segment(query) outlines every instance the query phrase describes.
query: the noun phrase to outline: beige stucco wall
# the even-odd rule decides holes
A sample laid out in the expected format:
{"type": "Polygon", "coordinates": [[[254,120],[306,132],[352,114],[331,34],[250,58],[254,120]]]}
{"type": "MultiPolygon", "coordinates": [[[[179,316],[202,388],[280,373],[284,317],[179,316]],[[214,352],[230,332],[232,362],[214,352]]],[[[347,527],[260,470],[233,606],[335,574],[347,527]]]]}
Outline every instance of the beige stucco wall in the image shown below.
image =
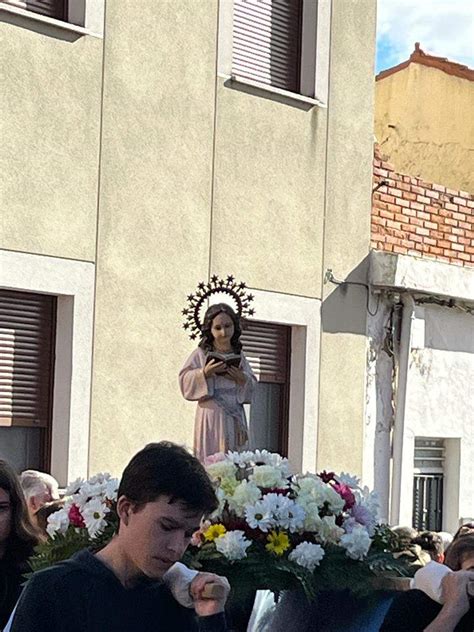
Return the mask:
{"type": "Polygon", "coordinates": [[[161,2],[157,11],[156,0],[142,1],[138,12],[135,0],[108,4],[106,12],[106,36],[101,201],[99,213],[99,239],[90,460],[90,470],[110,469],[118,473],[130,456],[147,442],[166,438],[192,445],[193,406],[188,406],[179,393],[177,375],[182,362],[193,347],[181,329],[181,312],[187,296],[199,280],[207,278],[208,270],[215,78],[216,2],[204,2],[197,12],[194,0],[182,0],[178,3],[161,2]],[[204,63],[193,63],[201,57],[204,63]]]}
{"type": "MultiPolygon", "coordinates": [[[[324,258],[323,269],[331,268],[336,278],[359,282],[366,282],[366,259],[369,249],[372,164],[373,88],[373,75],[376,3],[371,0],[360,2],[337,2],[333,3],[328,134],[327,196],[324,230],[324,258]]],[[[328,284],[323,287],[318,454],[318,469],[327,467],[362,473],[362,453],[365,397],[366,317],[366,291],[361,287],[341,288],[328,284]]]]}
{"type": "Polygon", "coordinates": [[[301,109],[258,94],[225,87],[220,79],[218,95],[215,189],[212,241],[212,269],[223,275],[235,266],[242,278],[252,287],[312,297],[320,297],[324,204],[324,186],[326,151],[325,139],[327,111],[321,108],[301,109]]]}
{"type": "Polygon", "coordinates": [[[375,99],[375,133],[383,152],[388,155],[399,171],[422,177],[430,181],[441,183],[453,189],[474,192],[474,118],[472,114],[474,99],[474,82],[448,74],[440,70],[411,62],[408,67],[376,82],[375,99]]]}
{"type": "Polygon", "coordinates": [[[91,261],[95,259],[95,248],[102,55],[102,39],[78,36],[30,19],[2,12],[2,70],[1,173],[2,221],[0,235],[1,248],[91,261]]]}

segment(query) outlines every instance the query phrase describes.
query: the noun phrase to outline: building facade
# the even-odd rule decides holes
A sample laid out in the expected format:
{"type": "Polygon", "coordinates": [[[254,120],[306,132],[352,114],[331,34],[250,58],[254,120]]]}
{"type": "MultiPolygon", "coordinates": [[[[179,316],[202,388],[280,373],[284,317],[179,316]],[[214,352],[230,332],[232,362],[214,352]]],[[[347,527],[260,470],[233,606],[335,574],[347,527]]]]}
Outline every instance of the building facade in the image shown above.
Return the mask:
{"type": "Polygon", "coordinates": [[[375,107],[375,132],[377,140],[384,152],[401,172],[433,182],[442,184],[452,189],[474,193],[474,121],[472,115],[472,105],[474,97],[474,70],[447,59],[426,54],[417,43],[409,59],[396,66],[380,72],[376,78],[375,107]]]}
{"type": "MultiPolygon", "coordinates": [[[[336,277],[364,282],[367,277],[371,213],[375,0],[307,0],[291,3],[246,0],[112,1],[97,0],[41,3],[10,0],[0,4],[6,58],[2,131],[2,213],[0,277],[4,363],[0,419],[0,455],[18,467],[48,468],[62,483],[104,468],[118,474],[132,454],[148,442],[164,438],[191,445],[195,407],[181,398],[176,375],[193,346],[181,329],[181,309],[198,282],[229,273],[246,282],[256,298],[252,332],[273,328],[286,343],[287,370],[284,377],[286,450],[295,469],[335,468],[363,472],[366,332],[366,291],[362,286],[343,288],[323,283],[329,267],[336,277]],[[282,24],[289,26],[285,37],[280,37],[282,24]]],[[[275,419],[269,415],[259,422],[271,426],[275,419]]]]}
{"type": "Polygon", "coordinates": [[[474,496],[472,484],[474,477],[474,428],[472,412],[474,395],[474,195],[402,173],[377,150],[374,165],[374,201],[372,217],[372,249],[369,281],[372,289],[372,312],[368,321],[369,354],[368,358],[365,480],[376,488],[382,500],[382,518],[393,524],[412,525],[420,529],[456,531],[460,523],[473,518],[474,496]]]}

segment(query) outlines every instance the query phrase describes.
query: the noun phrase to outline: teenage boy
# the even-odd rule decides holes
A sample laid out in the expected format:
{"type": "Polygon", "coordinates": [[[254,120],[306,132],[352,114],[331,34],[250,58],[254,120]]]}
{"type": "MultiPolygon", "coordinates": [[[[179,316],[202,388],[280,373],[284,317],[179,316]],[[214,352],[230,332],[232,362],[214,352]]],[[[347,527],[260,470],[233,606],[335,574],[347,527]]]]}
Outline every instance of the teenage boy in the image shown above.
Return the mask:
{"type": "Polygon", "coordinates": [[[181,607],[160,580],[170,567],[181,558],[203,517],[216,509],[217,501],[212,485],[202,465],[183,448],[167,441],[148,445],[134,456],[124,471],[118,492],[117,509],[120,522],[117,535],[95,555],[87,550],[80,551],[69,560],[35,574],[28,583],[18,604],[11,628],[11,632],[183,632],[187,631],[222,632],[226,630],[224,607],[229,589],[228,580],[214,575],[198,574],[189,587],[194,603],[194,610],[181,607]],[[220,598],[204,599],[203,590],[207,583],[221,584],[220,598]]]}

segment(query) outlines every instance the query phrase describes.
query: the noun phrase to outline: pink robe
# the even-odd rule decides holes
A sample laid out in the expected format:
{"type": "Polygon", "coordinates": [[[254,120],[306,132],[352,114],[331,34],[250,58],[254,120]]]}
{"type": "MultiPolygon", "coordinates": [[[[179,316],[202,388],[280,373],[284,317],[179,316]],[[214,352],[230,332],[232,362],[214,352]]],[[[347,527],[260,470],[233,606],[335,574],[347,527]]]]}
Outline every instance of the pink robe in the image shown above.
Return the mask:
{"type": "Polygon", "coordinates": [[[229,450],[243,450],[248,449],[248,430],[243,403],[250,403],[256,379],[243,353],[240,367],[246,376],[246,384],[241,386],[224,376],[216,375],[206,379],[203,370],[205,363],[205,353],[199,346],[188,358],[179,374],[179,380],[181,391],[185,399],[198,402],[195,419],[194,442],[194,453],[202,461],[208,456],[218,452],[225,452],[229,450]]]}

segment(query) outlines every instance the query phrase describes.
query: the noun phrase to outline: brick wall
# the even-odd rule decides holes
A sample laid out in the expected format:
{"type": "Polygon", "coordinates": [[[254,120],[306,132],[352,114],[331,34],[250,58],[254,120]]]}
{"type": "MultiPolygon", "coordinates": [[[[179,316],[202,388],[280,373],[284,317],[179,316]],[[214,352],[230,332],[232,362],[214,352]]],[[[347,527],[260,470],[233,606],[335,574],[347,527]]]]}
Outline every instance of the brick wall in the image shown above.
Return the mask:
{"type": "Polygon", "coordinates": [[[474,195],[461,191],[457,191],[413,177],[396,172],[393,165],[386,161],[376,147],[374,163],[374,188],[383,181],[388,182],[374,192],[371,223],[371,247],[375,249],[430,258],[459,265],[474,266],[474,195]]]}

